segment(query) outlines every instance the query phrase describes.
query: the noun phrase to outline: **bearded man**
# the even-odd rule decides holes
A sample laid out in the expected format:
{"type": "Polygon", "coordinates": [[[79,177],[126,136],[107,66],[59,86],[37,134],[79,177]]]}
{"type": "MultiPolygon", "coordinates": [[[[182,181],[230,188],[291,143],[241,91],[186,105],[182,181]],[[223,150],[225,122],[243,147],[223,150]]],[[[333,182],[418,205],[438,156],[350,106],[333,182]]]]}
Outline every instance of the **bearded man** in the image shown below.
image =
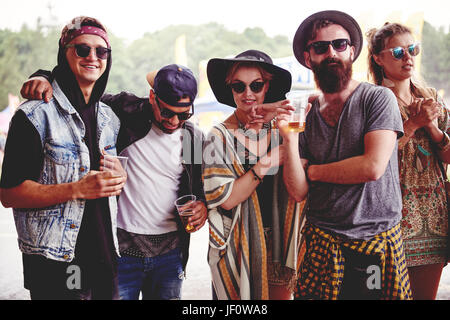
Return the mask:
{"type": "MultiPolygon", "coordinates": [[[[281,130],[286,151],[284,180],[290,195],[300,201],[307,197],[306,215],[307,223],[303,231],[307,246],[296,291],[296,299],[409,299],[411,295],[399,225],[402,207],[398,173],[397,152],[397,139],[403,135],[401,119],[395,96],[384,88],[356,81],[352,76],[352,65],[361,51],[363,42],[361,30],[356,21],[346,13],[335,11],[322,11],[309,16],[299,27],[294,38],[293,48],[297,60],[304,66],[313,70],[316,83],[321,92],[313,102],[307,117],[305,131],[299,134],[281,130]]],[[[286,118],[278,117],[278,124],[281,129],[288,127],[286,118]]]]}

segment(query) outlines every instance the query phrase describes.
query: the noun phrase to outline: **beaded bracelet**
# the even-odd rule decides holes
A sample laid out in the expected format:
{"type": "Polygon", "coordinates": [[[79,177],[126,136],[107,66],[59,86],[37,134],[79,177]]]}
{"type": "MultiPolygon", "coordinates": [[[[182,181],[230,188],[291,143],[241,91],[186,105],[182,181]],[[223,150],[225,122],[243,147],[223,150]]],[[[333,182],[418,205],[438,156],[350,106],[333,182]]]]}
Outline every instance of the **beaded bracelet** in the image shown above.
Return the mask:
{"type": "Polygon", "coordinates": [[[450,146],[450,138],[447,133],[443,131],[443,137],[441,141],[436,144],[437,147],[442,151],[446,151],[450,146]]]}

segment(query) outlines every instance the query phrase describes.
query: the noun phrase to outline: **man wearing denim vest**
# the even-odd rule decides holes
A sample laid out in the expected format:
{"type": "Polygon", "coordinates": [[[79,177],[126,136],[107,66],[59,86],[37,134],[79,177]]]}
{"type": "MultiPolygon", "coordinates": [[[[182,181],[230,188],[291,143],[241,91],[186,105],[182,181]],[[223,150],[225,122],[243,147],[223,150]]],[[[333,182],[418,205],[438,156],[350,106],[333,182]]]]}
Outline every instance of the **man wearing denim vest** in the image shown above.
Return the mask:
{"type": "MultiPolygon", "coordinates": [[[[101,100],[111,106],[121,120],[121,127],[117,142],[117,151],[129,157],[127,183],[119,199],[118,224],[118,235],[121,256],[118,269],[120,299],[138,299],[141,292],[143,299],[181,299],[181,287],[189,253],[190,234],[185,231],[174,205],[174,200],[178,197],[194,193],[197,199],[190,222],[196,232],[204,225],[207,217],[202,179],[201,159],[204,137],[203,133],[192,122],[186,121],[194,112],[194,100],[197,93],[197,83],[191,70],[183,66],[172,64],[147,74],[147,80],[152,87],[149,98],[140,98],[126,92],[115,95],[104,95],[101,100]]],[[[26,98],[45,99],[51,95],[52,89],[49,83],[54,74],[39,69],[24,85],[21,92],[26,98]]]]}
{"type": "Polygon", "coordinates": [[[123,188],[126,177],[112,178],[112,172],[99,172],[101,153],[116,154],[116,142],[121,122],[109,107],[99,101],[105,89],[111,64],[111,50],[107,34],[102,24],[95,19],[86,17],[78,17],[63,28],[59,43],[58,64],[54,71],[53,96],[49,102],[39,101],[29,101],[20,106],[12,120],[7,140],[1,180],[2,202],[5,207],[12,207],[18,235],[18,242],[23,255],[23,265],[25,288],[30,289],[31,299],[117,299],[117,273],[116,256],[118,252],[118,243],[116,233],[117,197],[123,188]]]}

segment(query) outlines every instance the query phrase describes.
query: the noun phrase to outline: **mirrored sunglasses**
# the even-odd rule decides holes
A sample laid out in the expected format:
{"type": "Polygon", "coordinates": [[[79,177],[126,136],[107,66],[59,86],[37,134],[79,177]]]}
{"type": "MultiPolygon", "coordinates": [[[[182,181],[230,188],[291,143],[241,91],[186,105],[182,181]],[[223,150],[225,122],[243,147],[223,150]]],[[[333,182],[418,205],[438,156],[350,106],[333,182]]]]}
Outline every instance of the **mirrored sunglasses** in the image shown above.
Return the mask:
{"type": "MultiPolygon", "coordinates": [[[[158,108],[159,108],[161,117],[165,118],[166,119],[170,119],[174,116],[177,116],[180,121],[184,121],[189,119],[193,114],[193,112],[184,112],[178,113],[174,112],[171,110],[161,106],[159,100],[160,99],[156,97],[155,101],[156,100],[158,108]]],[[[192,110],[194,110],[194,105],[192,105],[192,110]]]]}
{"type": "Polygon", "coordinates": [[[380,52],[390,51],[393,57],[398,60],[402,59],[405,55],[407,50],[410,55],[413,56],[417,56],[420,52],[420,43],[414,43],[416,44],[412,44],[407,47],[401,47],[401,46],[393,48],[383,50],[380,52]]]}
{"type": "Polygon", "coordinates": [[[90,53],[91,49],[95,49],[95,53],[98,58],[102,60],[106,60],[108,57],[111,51],[111,49],[104,47],[99,47],[93,48],[87,45],[83,44],[70,44],[66,45],[66,48],[73,47],[75,48],[76,55],[79,57],[84,58],[88,57],[90,53]]]}
{"type": "MultiPolygon", "coordinates": [[[[250,89],[253,93],[257,93],[261,92],[266,82],[258,80],[255,80],[248,85],[250,89]]],[[[230,84],[231,89],[236,93],[242,93],[245,91],[247,84],[241,81],[237,81],[230,84]]]]}
{"type": "Polygon", "coordinates": [[[327,52],[330,44],[331,44],[334,50],[338,52],[342,52],[346,50],[349,44],[350,46],[351,44],[350,40],[346,39],[334,39],[336,40],[328,41],[320,41],[314,42],[310,44],[306,47],[306,51],[308,51],[312,48],[313,48],[316,54],[323,54],[327,52]]]}

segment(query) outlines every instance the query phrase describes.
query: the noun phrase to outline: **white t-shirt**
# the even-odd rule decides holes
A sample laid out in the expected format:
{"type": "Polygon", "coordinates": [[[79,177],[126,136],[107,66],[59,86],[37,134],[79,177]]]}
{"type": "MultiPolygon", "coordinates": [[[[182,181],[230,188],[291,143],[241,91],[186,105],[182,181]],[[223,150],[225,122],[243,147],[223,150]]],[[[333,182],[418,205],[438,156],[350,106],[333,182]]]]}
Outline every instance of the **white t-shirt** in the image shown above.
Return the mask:
{"type": "Polygon", "coordinates": [[[151,235],[163,234],[177,230],[174,202],[177,198],[180,177],[183,170],[181,162],[181,130],[177,130],[171,134],[164,133],[153,125],[148,134],[122,151],[120,155],[128,157],[127,173],[128,179],[118,201],[118,227],[132,233],[151,235]]]}

